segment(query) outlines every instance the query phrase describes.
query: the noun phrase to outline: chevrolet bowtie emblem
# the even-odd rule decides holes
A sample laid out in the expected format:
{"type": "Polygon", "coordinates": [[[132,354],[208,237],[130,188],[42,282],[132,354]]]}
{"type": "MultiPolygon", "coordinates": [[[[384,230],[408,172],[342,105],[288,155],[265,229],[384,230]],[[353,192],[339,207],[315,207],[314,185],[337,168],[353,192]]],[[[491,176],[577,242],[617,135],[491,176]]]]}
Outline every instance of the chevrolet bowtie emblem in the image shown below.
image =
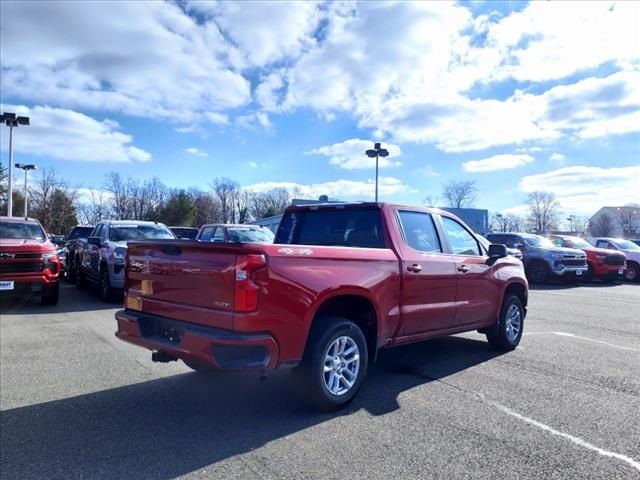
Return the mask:
{"type": "Polygon", "coordinates": [[[1,253],[0,255],[0,259],[13,259],[15,256],[15,254],[5,253],[1,253]]]}

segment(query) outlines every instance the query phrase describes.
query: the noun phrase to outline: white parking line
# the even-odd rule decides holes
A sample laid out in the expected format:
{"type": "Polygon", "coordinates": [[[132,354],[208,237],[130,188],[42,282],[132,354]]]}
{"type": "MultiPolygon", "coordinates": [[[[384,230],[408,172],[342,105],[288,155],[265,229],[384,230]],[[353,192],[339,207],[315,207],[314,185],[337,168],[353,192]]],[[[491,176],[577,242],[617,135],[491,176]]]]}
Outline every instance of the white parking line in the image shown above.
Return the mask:
{"type": "Polygon", "coordinates": [[[619,349],[640,352],[640,348],[637,348],[619,345],[595,339],[574,334],[573,333],[563,332],[549,331],[551,332],[527,332],[522,335],[553,335],[572,338],[596,343],[619,349]]]}
{"type": "Polygon", "coordinates": [[[614,452],[603,449],[592,444],[580,438],[557,430],[547,425],[523,415],[499,403],[487,399],[481,394],[483,400],[506,414],[538,428],[542,430],[570,441],[579,446],[595,452],[603,456],[617,459],[628,464],[635,469],[640,471],[640,462],[630,457],[614,452]]]}

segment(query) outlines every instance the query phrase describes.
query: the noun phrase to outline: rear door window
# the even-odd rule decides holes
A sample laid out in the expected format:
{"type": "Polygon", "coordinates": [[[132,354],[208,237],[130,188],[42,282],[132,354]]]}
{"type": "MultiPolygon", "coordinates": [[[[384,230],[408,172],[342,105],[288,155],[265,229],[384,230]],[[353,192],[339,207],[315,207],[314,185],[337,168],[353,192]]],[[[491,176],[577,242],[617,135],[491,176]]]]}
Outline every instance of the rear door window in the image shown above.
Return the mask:
{"type": "Polygon", "coordinates": [[[429,213],[409,211],[399,211],[398,216],[404,240],[406,244],[415,250],[427,253],[442,252],[441,244],[436,231],[432,216],[429,213]]]}
{"type": "Polygon", "coordinates": [[[217,228],[211,239],[212,242],[224,242],[224,230],[221,228],[217,228]]]}
{"type": "Polygon", "coordinates": [[[374,208],[338,208],[332,209],[305,210],[284,214],[274,243],[282,244],[323,245],[374,248],[386,248],[382,226],[380,209],[374,208]]]}

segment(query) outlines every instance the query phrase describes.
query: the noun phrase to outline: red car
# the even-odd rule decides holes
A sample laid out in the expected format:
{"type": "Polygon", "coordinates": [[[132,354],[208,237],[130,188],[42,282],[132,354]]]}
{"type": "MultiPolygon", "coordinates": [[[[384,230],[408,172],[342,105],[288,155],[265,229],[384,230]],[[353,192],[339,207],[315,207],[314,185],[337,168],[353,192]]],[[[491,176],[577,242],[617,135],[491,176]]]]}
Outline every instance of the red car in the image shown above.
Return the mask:
{"type": "Polygon", "coordinates": [[[495,349],[512,350],[520,343],[529,293],[522,262],[508,255],[504,245],[483,246],[471,230],[454,215],[440,210],[378,203],[330,204],[290,207],[285,211],[274,244],[161,241],[130,242],[125,273],[125,309],[116,313],[118,338],[153,351],[152,360],[162,362],[180,359],[193,369],[263,370],[281,367],[294,367],[295,376],[314,403],[322,409],[335,409],[353,399],[366,375],[367,366],[380,349],[478,329],[495,349]]]}
{"type": "Polygon", "coordinates": [[[624,254],[615,250],[605,249],[596,247],[579,237],[562,235],[551,235],[549,238],[554,244],[558,246],[583,250],[586,254],[587,258],[588,270],[582,280],[589,281],[595,278],[605,281],[615,281],[622,280],[625,272],[626,264],[626,259],[624,254]]]}
{"type": "Polygon", "coordinates": [[[58,304],[59,294],[59,276],[61,269],[61,264],[54,244],[50,242],[44,230],[38,221],[30,218],[8,217],[2,216],[0,220],[0,296],[40,296],[42,304],[53,305],[58,304]]]}

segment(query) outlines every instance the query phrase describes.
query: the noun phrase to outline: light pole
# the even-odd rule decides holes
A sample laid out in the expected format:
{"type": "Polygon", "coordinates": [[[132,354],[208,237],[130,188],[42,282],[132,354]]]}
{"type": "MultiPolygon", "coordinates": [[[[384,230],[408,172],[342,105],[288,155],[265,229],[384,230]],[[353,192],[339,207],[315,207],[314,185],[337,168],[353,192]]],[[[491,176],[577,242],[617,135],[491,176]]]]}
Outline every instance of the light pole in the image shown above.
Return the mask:
{"type": "Polygon", "coordinates": [[[571,214],[566,220],[570,222],[570,233],[573,233],[574,231],[573,224],[575,217],[575,215],[571,214]]]}
{"type": "Polygon", "coordinates": [[[38,167],[32,164],[28,164],[16,163],[14,167],[24,170],[24,217],[27,218],[27,214],[28,192],[28,170],[34,170],[38,167]]]}
{"type": "Polygon", "coordinates": [[[379,161],[379,157],[387,157],[389,154],[388,150],[381,148],[381,143],[375,143],[373,149],[366,150],[366,155],[370,158],[376,158],[376,166],[375,189],[375,201],[378,202],[378,179],[379,161]]]}
{"type": "Polygon", "coordinates": [[[5,123],[5,125],[9,127],[9,160],[8,183],[8,191],[7,214],[10,218],[12,216],[13,205],[13,198],[12,200],[13,187],[13,128],[23,124],[25,126],[30,125],[30,121],[29,117],[23,116],[18,116],[14,113],[10,113],[4,112],[0,117],[0,123],[5,123]]]}
{"type": "Polygon", "coordinates": [[[503,216],[501,213],[497,213],[496,216],[497,220],[498,218],[500,228],[500,232],[504,233],[505,232],[505,228],[503,223],[502,220],[503,216]]]}

